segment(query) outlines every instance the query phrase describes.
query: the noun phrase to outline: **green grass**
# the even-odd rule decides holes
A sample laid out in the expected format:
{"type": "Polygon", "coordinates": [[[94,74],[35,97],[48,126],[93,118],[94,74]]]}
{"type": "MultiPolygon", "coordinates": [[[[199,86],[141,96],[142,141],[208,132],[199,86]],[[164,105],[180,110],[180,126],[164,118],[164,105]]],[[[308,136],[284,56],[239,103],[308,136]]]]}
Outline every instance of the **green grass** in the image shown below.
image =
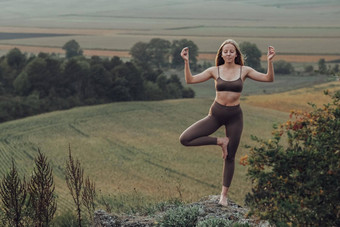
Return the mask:
{"type": "MultiPolygon", "coordinates": [[[[75,108],[70,110],[53,112],[15,121],[0,124],[0,153],[1,161],[0,174],[4,174],[10,168],[10,159],[15,158],[21,176],[29,177],[33,167],[33,158],[37,153],[38,148],[47,155],[53,167],[56,183],[56,191],[59,197],[59,209],[64,210],[73,206],[64,181],[63,173],[70,143],[74,157],[80,160],[85,170],[85,174],[95,180],[97,188],[101,190],[101,195],[127,195],[134,192],[159,201],[180,197],[180,192],[184,201],[193,201],[209,194],[216,194],[220,193],[222,165],[221,152],[219,147],[210,146],[190,148],[180,145],[178,138],[182,131],[192,124],[207,115],[212,99],[188,99],[184,100],[172,100],[152,102],[126,102],[86,107],[75,108]]],[[[240,148],[237,154],[237,163],[240,156],[248,152],[243,145],[251,143],[249,135],[253,134],[262,137],[270,137],[272,123],[285,121],[288,116],[284,113],[243,105],[245,124],[240,148]]],[[[250,189],[250,182],[246,181],[245,174],[246,168],[236,163],[236,171],[230,193],[231,198],[242,204],[245,193],[250,189]]],[[[222,128],[215,134],[222,135],[222,128]]]]}

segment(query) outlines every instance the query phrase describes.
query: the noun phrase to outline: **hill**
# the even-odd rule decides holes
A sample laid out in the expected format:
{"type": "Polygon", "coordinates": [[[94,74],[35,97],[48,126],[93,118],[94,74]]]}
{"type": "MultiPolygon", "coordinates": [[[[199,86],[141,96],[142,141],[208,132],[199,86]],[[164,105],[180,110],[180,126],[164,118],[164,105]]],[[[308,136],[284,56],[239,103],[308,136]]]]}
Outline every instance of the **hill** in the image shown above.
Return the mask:
{"type": "MultiPolygon", "coordinates": [[[[206,195],[219,193],[221,185],[222,162],[220,148],[212,146],[189,148],[180,145],[178,138],[182,131],[197,120],[207,115],[212,99],[183,99],[152,102],[122,102],[96,106],[75,108],[67,111],[58,111],[0,124],[0,155],[1,159],[0,172],[2,176],[9,168],[11,158],[14,158],[21,175],[29,176],[32,170],[33,160],[39,147],[47,156],[53,167],[56,183],[56,191],[58,195],[59,209],[64,210],[72,206],[64,180],[63,173],[70,143],[73,155],[80,160],[85,170],[85,174],[94,179],[100,196],[114,203],[133,203],[149,201],[157,201],[180,197],[186,201],[193,201],[206,195]],[[132,197],[134,201],[128,200],[132,197]]],[[[288,114],[273,110],[266,110],[245,104],[241,106],[244,112],[245,126],[241,145],[237,155],[237,159],[247,151],[243,145],[251,143],[250,138],[251,134],[263,137],[270,136],[272,123],[281,122],[288,118],[288,114]]],[[[245,176],[246,169],[237,164],[233,183],[230,193],[230,197],[242,205],[245,193],[250,189],[250,183],[246,181],[245,176]]],[[[224,133],[222,128],[216,134],[224,133]]]]}
{"type": "MultiPolygon", "coordinates": [[[[64,168],[70,144],[73,155],[80,160],[85,170],[85,174],[95,180],[100,198],[118,206],[132,206],[151,202],[162,201],[173,198],[179,198],[185,201],[194,201],[206,195],[219,193],[220,189],[222,166],[221,152],[219,148],[211,146],[190,148],[181,146],[177,139],[182,131],[192,124],[206,115],[213,100],[207,97],[203,98],[146,102],[122,102],[95,106],[81,107],[68,110],[48,113],[0,124],[0,175],[6,173],[10,166],[11,159],[14,158],[21,175],[29,176],[32,170],[34,156],[39,148],[45,153],[51,162],[55,176],[60,211],[73,207],[64,179],[64,168]]],[[[306,102],[313,102],[320,105],[329,101],[323,94],[323,90],[335,91],[339,89],[339,81],[327,83],[276,94],[243,96],[242,107],[244,114],[244,129],[236,160],[249,151],[244,146],[252,143],[250,135],[266,138],[270,136],[273,124],[285,122],[288,118],[289,109],[306,109],[306,102]]],[[[244,195],[250,190],[250,183],[245,179],[246,168],[240,166],[237,161],[235,176],[230,191],[230,198],[239,204],[243,204],[244,195]]],[[[222,127],[215,135],[222,135],[224,131],[222,127]]]]}

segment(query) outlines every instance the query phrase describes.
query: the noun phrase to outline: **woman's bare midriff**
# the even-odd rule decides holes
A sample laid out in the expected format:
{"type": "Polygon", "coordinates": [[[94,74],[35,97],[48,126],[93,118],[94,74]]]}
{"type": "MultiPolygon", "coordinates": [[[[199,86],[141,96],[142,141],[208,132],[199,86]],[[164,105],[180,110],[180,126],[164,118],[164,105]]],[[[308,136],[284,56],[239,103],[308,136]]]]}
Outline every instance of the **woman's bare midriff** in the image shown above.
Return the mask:
{"type": "Polygon", "coordinates": [[[221,91],[223,92],[216,92],[216,96],[215,101],[222,105],[229,106],[235,106],[240,104],[240,99],[241,93],[225,91],[221,91]]]}

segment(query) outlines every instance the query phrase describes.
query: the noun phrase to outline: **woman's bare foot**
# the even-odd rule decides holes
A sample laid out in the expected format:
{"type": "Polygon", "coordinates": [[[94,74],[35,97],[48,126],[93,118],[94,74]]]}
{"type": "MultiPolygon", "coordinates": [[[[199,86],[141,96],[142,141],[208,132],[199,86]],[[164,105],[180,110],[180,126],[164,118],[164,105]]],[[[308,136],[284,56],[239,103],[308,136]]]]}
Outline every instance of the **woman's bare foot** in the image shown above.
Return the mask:
{"type": "Polygon", "coordinates": [[[218,203],[220,205],[226,207],[228,206],[228,202],[227,197],[226,195],[221,194],[220,199],[218,203]]]}
{"type": "Polygon", "coordinates": [[[220,205],[224,207],[227,207],[228,205],[227,197],[225,197],[221,195],[220,199],[218,203],[220,205]]]}
{"type": "Polygon", "coordinates": [[[217,203],[225,207],[228,206],[227,194],[229,189],[229,187],[223,186],[222,185],[222,190],[219,202],[217,203]]]}
{"type": "Polygon", "coordinates": [[[217,139],[217,143],[220,147],[221,145],[222,151],[222,158],[225,159],[226,159],[226,158],[228,154],[227,148],[229,141],[228,137],[223,137],[225,138],[219,138],[217,139]]]}

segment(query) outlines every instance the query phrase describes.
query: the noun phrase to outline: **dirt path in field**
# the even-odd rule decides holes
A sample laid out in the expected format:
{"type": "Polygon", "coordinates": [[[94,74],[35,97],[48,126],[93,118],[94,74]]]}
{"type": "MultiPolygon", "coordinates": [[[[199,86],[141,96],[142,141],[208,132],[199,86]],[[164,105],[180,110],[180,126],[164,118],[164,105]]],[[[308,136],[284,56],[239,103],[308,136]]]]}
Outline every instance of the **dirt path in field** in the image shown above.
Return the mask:
{"type": "MultiPolygon", "coordinates": [[[[65,54],[65,52],[62,48],[54,47],[43,47],[35,46],[15,45],[1,45],[0,43],[0,50],[8,51],[14,48],[18,48],[19,49],[23,52],[37,54],[41,52],[47,53],[64,54],[65,54]]],[[[105,50],[87,49],[83,49],[83,54],[86,56],[95,56],[110,57],[117,56],[123,58],[129,58],[130,56],[129,52],[127,51],[123,51],[105,50]]]]}
{"type": "MultiPolygon", "coordinates": [[[[288,62],[297,62],[304,63],[302,62],[314,63],[319,61],[319,59],[323,58],[327,61],[338,60],[340,59],[340,55],[280,55],[278,54],[275,58],[275,60],[284,60],[288,62]]],[[[56,47],[45,47],[37,46],[15,45],[0,45],[0,50],[4,51],[8,51],[14,48],[18,48],[23,52],[37,54],[41,52],[50,53],[63,54],[66,52],[60,48],[56,47]]],[[[95,56],[110,57],[117,56],[121,58],[129,58],[131,57],[128,51],[103,50],[93,49],[84,49],[83,51],[84,55],[89,57],[91,56],[95,56]]],[[[198,55],[198,60],[208,60],[210,61],[215,59],[216,54],[212,53],[202,53],[198,55]]],[[[262,61],[266,61],[266,57],[264,54],[261,58],[262,61]]]]}

